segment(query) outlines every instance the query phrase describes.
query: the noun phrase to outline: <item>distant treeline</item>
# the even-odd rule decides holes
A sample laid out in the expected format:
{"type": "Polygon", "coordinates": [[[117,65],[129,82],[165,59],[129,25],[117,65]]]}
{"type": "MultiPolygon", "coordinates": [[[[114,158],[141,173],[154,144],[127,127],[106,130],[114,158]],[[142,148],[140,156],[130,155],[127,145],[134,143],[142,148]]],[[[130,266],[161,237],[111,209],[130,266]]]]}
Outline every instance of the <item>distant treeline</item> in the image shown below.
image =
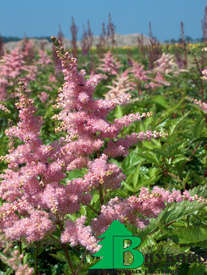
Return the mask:
{"type": "MultiPolygon", "coordinates": [[[[185,36],[185,41],[188,43],[198,43],[203,42],[203,38],[197,38],[195,39],[189,36],[185,36]]],[[[171,44],[176,43],[180,43],[184,41],[180,38],[178,39],[177,40],[175,39],[166,40],[163,42],[168,43],[173,43],[171,44]]]]}
{"type": "MultiPolygon", "coordinates": [[[[1,40],[2,39],[4,43],[11,42],[19,41],[23,39],[23,38],[18,37],[14,36],[1,36],[1,40]]],[[[31,39],[45,39],[49,41],[51,41],[49,36],[45,36],[43,37],[28,37],[31,39]]]]}

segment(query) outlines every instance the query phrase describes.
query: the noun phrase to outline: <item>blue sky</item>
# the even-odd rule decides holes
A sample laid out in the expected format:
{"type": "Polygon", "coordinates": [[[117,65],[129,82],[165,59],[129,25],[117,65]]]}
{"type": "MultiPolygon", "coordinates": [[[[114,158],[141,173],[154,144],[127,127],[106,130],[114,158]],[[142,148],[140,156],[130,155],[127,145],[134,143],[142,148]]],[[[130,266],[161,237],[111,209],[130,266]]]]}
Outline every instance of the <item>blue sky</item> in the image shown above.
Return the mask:
{"type": "Polygon", "coordinates": [[[179,38],[180,32],[180,21],[184,21],[185,34],[197,39],[202,36],[201,25],[201,20],[204,14],[204,8],[207,4],[207,0],[32,0],[1,0],[0,33],[5,36],[16,36],[23,37],[25,33],[28,37],[35,36],[41,36],[56,35],[58,31],[58,25],[60,24],[65,37],[70,38],[70,33],[71,17],[74,16],[75,21],[79,28],[79,38],[82,33],[82,25],[86,23],[89,18],[92,30],[95,35],[100,34],[102,22],[107,22],[109,11],[112,16],[112,20],[116,27],[116,32],[121,34],[134,33],[142,33],[148,35],[148,22],[151,21],[152,25],[153,34],[161,41],[172,38],[179,38]]]}

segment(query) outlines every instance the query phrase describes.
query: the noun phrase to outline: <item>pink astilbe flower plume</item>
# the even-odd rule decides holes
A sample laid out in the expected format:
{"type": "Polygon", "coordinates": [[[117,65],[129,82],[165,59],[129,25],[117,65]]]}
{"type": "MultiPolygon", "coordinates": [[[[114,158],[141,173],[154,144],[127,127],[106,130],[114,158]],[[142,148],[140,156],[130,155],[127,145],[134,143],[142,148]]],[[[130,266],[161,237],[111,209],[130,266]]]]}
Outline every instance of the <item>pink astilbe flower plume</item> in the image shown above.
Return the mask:
{"type": "MultiPolygon", "coordinates": [[[[67,169],[71,170],[71,162],[74,164],[77,163],[78,167],[77,168],[81,168],[80,164],[85,165],[88,161],[88,156],[93,153],[99,151],[104,144],[105,138],[113,139],[117,137],[121,130],[125,127],[129,126],[132,122],[137,121],[149,116],[149,114],[130,114],[118,119],[111,123],[107,120],[107,116],[110,111],[114,109],[117,105],[126,103],[130,100],[130,96],[124,93],[121,97],[109,100],[98,99],[96,100],[92,97],[95,90],[95,85],[93,77],[85,80],[83,71],[78,72],[77,65],[77,60],[68,53],[64,52],[63,48],[58,48],[57,53],[62,62],[63,71],[65,80],[62,91],[59,93],[57,106],[61,109],[60,113],[54,117],[62,121],[61,129],[67,131],[68,135],[66,138],[66,144],[64,149],[67,153],[67,157],[70,163],[67,169]],[[80,163],[75,161],[80,158],[80,163]]],[[[72,168],[75,168],[73,164],[72,168]]]]}
{"type": "Polygon", "coordinates": [[[159,72],[165,74],[163,75],[170,74],[177,75],[181,72],[187,71],[188,70],[180,69],[175,61],[175,56],[171,54],[167,54],[163,53],[161,57],[154,62],[154,63],[156,67],[152,70],[155,72],[159,72]]]}
{"type": "Polygon", "coordinates": [[[195,104],[200,107],[200,108],[203,112],[207,113],[207,103],[205,102],[201,102],[203,101],[192,98],[188,98],[189,100],[195,104]]]}
{"type": "Polygon", "coordinates": [[[39,59],[37,63],[38,64],[43,65],[41,66],[47,65],[51,63],[52,63],[52,61],[50,57],[49,57],[45,51],[46,50],[43,50],[39,48],[38,51],[39,59]]]}
{"type": "Polygon", "coordinates": [[[97,245],[97,241],[95,237],[93,236],[92,231],[90,226],[84,226],[85,221],[86,217],[82,216],[82,217],[77,219],[75,222],[69,221],[66,222],[65,230],[61,236],[61,241],[64,243],[70,242],[71,246],[74,246],[80,244],[93,253],[94,253],[99,250],[101,246],[97,245]]]}
{"type": "Polygon", "coordinates": [[[123,199],[116,197],[110,200],[107,204],[102,206],[100,215],[92,220],[92,229],[95,231],[97,236],[101,235],[102,233],[106,231],[108,227],[114,220],[118,220],[123,223],[127,222],[134,225],[138,228],[143,229],[148,225],[151,218],[155,218],[165,209],[168,204],[175,202],[179,203],[184,200],[194,201],[195,200],[206,203],[207,200],[201,197],[196,196],[190,196],[189,191],[184,191],[183,193],[179,190],[168,191],[162,188],[155,186],[151,192],[148,188],[142,187],[140,192],[138,196],[133,195],[126,199],[123,199]]]}
{"type": "Polygon", "coordinates": [[[129,91],[135,89],[136,84],[129,79],[129,74],[128,76],[129,71],[128,69],[123,72],[123,73],[119,75],[117,73],[116,79],[113,79],[112,81],[112,85],[107,86],[108,89],[109,87],[109,91],[105,94],[105,99],[109,100],[112,99],[117,98],[123,93],[129,94],[129,91]]]}
{"type": "Polygon", "coordinates": [[[203,70],[202,71],[202,78],[203,80],[207,80],[207,70],[205,69],[203,70]]]}
{"type": "Polygon", "coordinates": [[[144,66],[138,63],[133,60],[131,60],[132,66],[129,70],[134,76],[136,80],[142,81],[146,81],[150,79],[149,78],[148,73],[151,71],[146,71],[144,68],[144,66]]]}
{"type": "Polygon", "coordinates": [[[150,80],[152,80],[149,84],[149,86],[147,83],[146,87],[151,87],[153,89],[157,87],[166,86],[170,86],[170,83],[164,79],[163,75],[159,72],[157,72],[155,77],[150,80]]]}
{"type": "Polygon", "coordinates": [[[99,70],[108,74],[109,75],[116,75],[118,73],[119,69],[121,66],[120,62],[116,60],[115,59],[110,51],[108,51],[101,60],[101,63],[99,67],[98,66],[98,70],[99,70]]]}
{"type": "Polygon", "coordinates": [[[169,86],[170,84],[169,82],[165,80],[163,74],[159,71],[161,70],[156,70],[152,71],[148,70],[144,70],[144,66],[132,60],[132,66],[130,70],[129,70],[132,74],[134,76],[135,80],[137,83],[137,88],[139,89],[142,82],[145,88],[149,88],[149,87],[153,89],[157,87],[165,86],[169,86]],[[153,74],[155,73],[155,75],[153,78],[150,74],[154,73],[153,74]]]}
{"type": "MultiPolygon", "coordinates": [[[[52,174],[47,164],[48,157],[52,157],[50,147],[43,145],[39,138],[40,130],[42,123],[41,119],[34,114],[36,111],[32,104],[32,100],[27,98],[25,95],[20,93],[20,101],[16,104],[19,111],[20,120],[17,126],[14,126],[5,131],[10,138],[15,137],[19,138],[24,144],[20,145],[3,158],[9,163],[8,167],[1,176],[2,180],[0,187],[0,194],[2,199],[7,202],[0,207],[1,219],[1,229],[5,231],[6,236],[12,239],[24,238],[28,241],[41,239],[48,231],[52,230],[54,226],[49,214],[43,211],[37,210],[39,207],[43,206],[42,195],[44,185],[54,180],[53,176],[49,176],[48,174],[52,174]],[[48,176],[46,181],[43,176],[48,176]],[[16,215],[18,211],[20,215],[16,215]],[[40,226],[36,226],[38,222],[40,226]],[[45,181],[44,184],[40,181],[45,181]]],[[[56,177],[59,181],[65,176],[60,170],[56,172],[56,177]]]]}
{"type": "Polygon", "coordinates": [[[46,92],[42,92],[39,96],[39,97],[42,103],[43,102],[44,103],[48,98],[49,96],[46,92]]]}
{"type": "Polygon", "coordinates": [[[6,245],[3,247],[5,247],[2,253],[2,250],[0,254],[0,259],[3,263],[7,264],[10,268],[12,268],[16,275],[30,275],[34,274],[34,269],[29,267],[27,263],[26,265],[24,258],[24,255],[20,253],[16,248],[15,250],[11,243],[6,242],[3,244],[6,245]],[[23,263],[24,261],[24,265],[23,263]]]}
{"type": "MultiPolygon", "coordinates": [[[[23,85],[21,85],[18,92],[19,102],[15,104],[19,111],[20,120],[17,125],[6,130],[6,134],[10,139],[17,138],[21,140],[23,144],[13,147],[10,151],[3,159],[8,162],[8,167],[1,175],[0,195],[4,202],[0,208],[0,229],[5,235],[7,239],[12,241],[21,239],[30,242],[40,241],[55,231],[57,225],[61,222],[63,223],[65,214],[72,214],[80,210],[80,204],[89,204],[92,196],[87,192],[91,181],[82,179],[76,179],[68,182],[64,185],[60,183],[66,176],[65,171],[70,162],[70,158],[64,155],[62,151],[64,142],[61,140],[45,146],[40,139],[40,132],[42,125],[42,119],[35,114],[36,110],[33,104],[33,100],[27,97],[23,90],[23,85]]],[[[90,228],[86,226],[86,231],[90,233],[90,228]]],[[[85,231],[83,224],[81,230],[85,231]]],[[[87,246],[87,248],[92,248],[92,246],[87,246]]]]}
{"type": "Polygon", "coordinates": [[[16,50],[11,51],[11,53],[8,53],[3,56],[0,62],[0,100],[3,100],[8,97],[7,92],[7,88],[8,86],[12,86],[16,77],[19,76],[24,67],[24,62],[23,55],[21,54],[19,49],[14,49],[16,50]]]}
{"type": "Polygon", "coordinates": [[[22,53],[27,64],[31,64],[35,56],[35,51],[34,46],[31,40],[25,37],[23,40],[22,46],[21,49],[22,53]]]}
{"type": "MultiPolygon", "coordinates": [[[[27,56],[30,60],[29,54],[30,54],[29,50],[26,50],[23,46],[23,49],[19,48],[17,48],[6,54],[1,58],[0,63],[0,101],[4,100],[17,95],[15,93],[9,94],[7,91],[7,89],[17,84],[17,78],[21,77],[26,86],[30,83],[28,82],[35,80],[38,70],[37,66],[27,62],[27,56]]],[[[33,58],[29,61],[34,61],[33,58]]],[[[29,89],[26,90],[29,91],[29,89]]]]}

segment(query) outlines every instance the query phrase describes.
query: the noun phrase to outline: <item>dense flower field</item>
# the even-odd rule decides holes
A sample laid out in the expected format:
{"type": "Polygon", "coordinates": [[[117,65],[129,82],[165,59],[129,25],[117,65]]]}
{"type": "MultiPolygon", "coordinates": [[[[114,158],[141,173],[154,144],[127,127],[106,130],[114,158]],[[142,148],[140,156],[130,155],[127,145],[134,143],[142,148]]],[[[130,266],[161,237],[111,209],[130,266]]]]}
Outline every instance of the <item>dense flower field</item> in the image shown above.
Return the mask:
{"type": "MultiPolygon", "coordinates": [[[[155,45],[139,48],[113,48],[100,51],[91,50],[85,56],[78,52],[76,57],[62,47],[61,42],[52,37],[54,45],[53,53],[35,48],[28,39],[18,48],[9,52],[4,52],[0,58],[0,105],[1,121],[0,136],[1,172],[0,195],[0,235],[1,239],[0,274],[109,274],[107,270],[89,272],[88,269],[100,260],[92,255],[100,249],[98,237],[105,232],[113,220],[119,220],[135,235],[141,238],[139,249],[145,257],[145,263],[136,270],[124,272],[116,270],[113,274],[144,274],[207,274],[207,113],[207,52],[204,44],[165,46],[155,45]],[[153,265],[146,261],[149,254],[153,255],[153,265]],[[184,261],[178,256],[181,254],[193,260],[184,261]],[[166,262],[166,255],[176,260],[166,262]]],[[[125,254],[125,261],[130,263],[130,255],[125,254]]]]}

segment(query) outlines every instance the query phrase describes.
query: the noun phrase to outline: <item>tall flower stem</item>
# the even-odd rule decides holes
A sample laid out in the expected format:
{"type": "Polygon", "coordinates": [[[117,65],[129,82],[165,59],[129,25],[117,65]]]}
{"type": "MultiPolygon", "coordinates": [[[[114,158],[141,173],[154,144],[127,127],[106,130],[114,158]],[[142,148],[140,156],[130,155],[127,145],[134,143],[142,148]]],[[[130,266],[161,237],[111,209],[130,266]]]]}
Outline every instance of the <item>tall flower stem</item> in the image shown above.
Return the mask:
{"type": "Polygon", "coordinates": [[[98,211],[88,204],[85,205],[89,208],[95,213],[99,215],[100,213],[98,211]]]}
{"type": "MultiPolygon", "coordinates": [[[[73,275],[77,275],[75,271],[75,269],[72,262],[69,254],[68,251],[67,245],[62,243],[63,242],[59,241],[65,255],[66,260],[71,270],[73,275]]],[[[60,231],[63,231],[63,224],[61,220],[57,217],[57,224],[59,225],[60,231]]]]}
{"type": "Polygon", "coordinates": [[[38,248],[35,244],[34,253],[34,261],[35,261],[34,265],[35,275],[39,275],[38,268],[38,262],[37,258],[38,254],[37,256],[38,252],[37,253],[38,249],[38,248]]]}
{"type": "Polygon", "coordinates": [[[20,241],[22,240],[18,241],[19,252],[21,256],[22,253],[22,241],[20,241]]]}
{"type": "Polygon", "coordinates": [[[201,91],[201,100],[204,101],[204,85],[202,77],[202,69],[197,58],[195,54],[193,54],[193,57],[196,64],[197,69],[200,75],[200,79],[201,91]]]}
{"type": "Polygon", "coordinates": [[[99,185],[99,189],[100,201],[101,205],[105,204],[104,203],[104,198],[103,191],[103,187],[100,183],[99,185]]]}
{"type": "Polygon", "coordinates": [[[69,254],[68,252],[67,245],[63,244],[61,244],[63,251],[64,251],[65,257],[69,266],[71,270],[73,275],[78,275],[76,273],[69,254]]]}

